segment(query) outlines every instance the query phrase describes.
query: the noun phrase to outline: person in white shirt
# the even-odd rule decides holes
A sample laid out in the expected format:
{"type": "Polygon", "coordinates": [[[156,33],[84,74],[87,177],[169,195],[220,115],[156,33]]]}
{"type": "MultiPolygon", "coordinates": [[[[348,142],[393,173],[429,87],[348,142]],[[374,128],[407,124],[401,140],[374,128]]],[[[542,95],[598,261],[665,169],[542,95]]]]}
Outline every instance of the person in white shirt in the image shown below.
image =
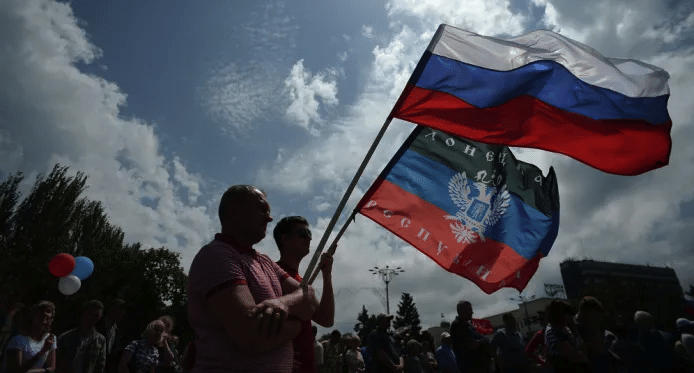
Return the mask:
{"type": "Polygon", "coordinates": [[[323,355],[324,349],[322,344],[318,341],[316,337],[317,335],[317,328],[314,324],[312,327],[314,338],[314,355],[316,368],[315,371],[320,371],[322,367],[323,363],[323,355]]]}
{"type": "Polygon", "coordinates": [[[363,357],[359,348],[361,342],[359,336],[351,336],[346,340],[348,349],[345,354],[345,361],[347,365],[349,373],[361,373],[365,371],[365,365],[363,357]]]}
{"type": "Polygon", "coordinates": [[[57,346],[55,334],[50,334],[50,330],[55,312],[55,307],[53,303],[48,301],[41,301],[30,308],[22,321],[22,329],[19,334],[12,338],[7,345],[6,350],[7,373],[53,373],[55,370],[55,358],[57,346]]]}

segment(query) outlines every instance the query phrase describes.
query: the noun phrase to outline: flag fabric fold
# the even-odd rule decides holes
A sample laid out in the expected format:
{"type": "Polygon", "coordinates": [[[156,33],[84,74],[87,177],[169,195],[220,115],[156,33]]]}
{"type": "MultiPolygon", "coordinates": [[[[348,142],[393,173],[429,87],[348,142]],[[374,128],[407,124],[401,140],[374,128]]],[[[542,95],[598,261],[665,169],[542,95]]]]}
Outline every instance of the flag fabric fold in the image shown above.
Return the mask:
{"type": "Polygon", "coordinates": [[[471,318],[471,323],[477,332],[483,335],[491,335],[494,333],[494,329],[490,321],[486,319],[477,319],[473,318],[472,320],[471,318]]]}
{"type": "Polygon", "coordinates": [[[605,172],[624,175],[636,175],[668,164],[671,147],[670,129],[672,124],[667,109],[669,75],[663,69],[635,60],[604,57],[592,48],[550,31],[541,30],[507,40],[482,36],[446,25],[441,25],[418,64],[401,96],[390,114],[394,117],[485,143],[536,148],[564,154],[605,172]]]}
{"type": "Polygon", "coordinates": [[[548,254],[557,236],[559,224],[559,200],[556,176],[552,167],[546,176],[534,165],[517,160],[508,147],[474,142],[433,129],[418,125],[358,204],[357,211],[398,236],[428,256],[446,270],[469,279],[488,294],[504,287],[510,287],[522,291],[537,269],[540,259],[548,254]]]}

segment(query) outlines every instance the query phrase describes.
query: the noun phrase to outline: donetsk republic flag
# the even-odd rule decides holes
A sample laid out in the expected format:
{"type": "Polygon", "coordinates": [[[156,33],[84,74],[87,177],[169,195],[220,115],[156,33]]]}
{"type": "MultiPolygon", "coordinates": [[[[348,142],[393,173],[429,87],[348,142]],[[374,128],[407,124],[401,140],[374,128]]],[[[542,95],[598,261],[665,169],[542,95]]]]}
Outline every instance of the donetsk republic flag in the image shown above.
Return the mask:
{"type": "Polygon", "coordinates": [[[559,200],[556,176],[551,167],[546,178],[538,167],[515,159],[508,147],[478,143],[418,125],[356,207],[358,211],[398,236],[431,258],[446,270],[471,280],[487,294],[506,286],[522,291],[536,271],[541,258],[547,256],[557,236],[559,224],[559,200]]]}

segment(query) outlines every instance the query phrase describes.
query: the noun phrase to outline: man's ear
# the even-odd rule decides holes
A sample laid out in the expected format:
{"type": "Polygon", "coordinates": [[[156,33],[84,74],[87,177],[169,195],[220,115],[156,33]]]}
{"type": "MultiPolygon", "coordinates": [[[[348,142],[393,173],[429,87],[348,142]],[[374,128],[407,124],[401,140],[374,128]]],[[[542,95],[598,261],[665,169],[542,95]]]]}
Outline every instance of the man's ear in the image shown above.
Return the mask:
{"type": "Polygon", "coordinates": [[[242,208],[242,204],[241,206],[242,201],[231,201],[227,206],[224,216],[224,220],[227,221],[232,221],[234,216],[238,216],[238,211],[242,208]]]}
{"type": "Polygon", "coordinates": [[[282,246],[285,247],[285,240],[288,240],[289,238],[289,234],[287,233],[282,233],[281,236],[280,241],[282,242],[282,246]]]}

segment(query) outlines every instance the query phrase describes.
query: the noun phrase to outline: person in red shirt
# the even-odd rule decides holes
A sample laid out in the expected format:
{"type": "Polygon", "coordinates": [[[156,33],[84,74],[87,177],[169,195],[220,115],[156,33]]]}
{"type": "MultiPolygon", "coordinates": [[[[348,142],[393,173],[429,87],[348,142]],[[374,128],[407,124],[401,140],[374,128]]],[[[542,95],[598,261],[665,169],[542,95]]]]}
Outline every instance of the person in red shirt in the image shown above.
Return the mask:
{"type": "Polygon", "coordinates": [[[188,318],[196,336],[196,356],[192,373],[270,372],[287,373],[292,372],[293,358],[292,340],[301,332],[301,320],[310,320],[318,307],[318,300],[312,286],[302,286],[266,255],[256,251],[253,246],[265,238],[268,223],[272,221],[271,210],[265,193],[251,185],[234,185],[225,191],[221,199],[218,212],[221,224],[221,233],[216,234],[214,240],[200,249],[193,260],[189,271],[188,292],[188,318]]]}
{"type": "MultiPolygon", "coordinates": [[[[303,278],[299,275],[298,270],[301,260],[310,253],[310,244],[312,237],[308,222],[303,216],[289,216],[280,220],[273,231],[273,236],[280,252],[280,258],[277,264],[299,283],[303,278]]],[[[322,272],[323,282],[323,290],[321,299],[312,320],[324,327],[331,327],[334,323],[334,313],[335,309],[332,280],[332,267],[333,257],[328,253],[323,253],[319,266],[322,272]]],[[[301,331],[293,340],[295,366],[292,372],[315,373],[314,336],[310,319],[301,323],[301,331]]]]}
{"type": "Polygon", "coordinates": [[[538,312],[542,329],[537,332],[530,341],[527,345],[525,351],[526,355],[531,358],[537,363],[536,368],[538,368],[538,371],[543,371],[546,363],[544,351],[545,351],[545,330],[547,323],[547,319],[544,312],[538,312]],[[538,355],[537,349],[541,346],[541,351],[538,355]]]}

